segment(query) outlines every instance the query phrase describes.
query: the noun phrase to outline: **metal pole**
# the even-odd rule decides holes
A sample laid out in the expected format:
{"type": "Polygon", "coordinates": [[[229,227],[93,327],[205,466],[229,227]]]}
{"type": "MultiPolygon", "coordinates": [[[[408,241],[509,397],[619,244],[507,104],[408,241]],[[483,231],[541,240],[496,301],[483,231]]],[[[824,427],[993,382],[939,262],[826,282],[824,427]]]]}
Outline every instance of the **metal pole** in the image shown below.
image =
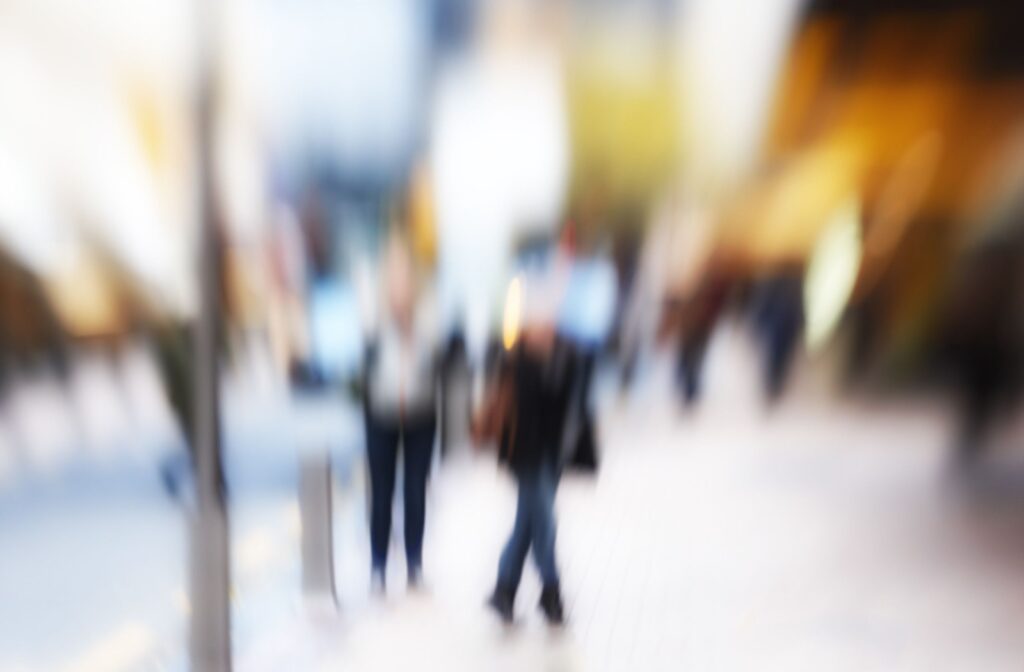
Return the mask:
{"type": "Polygon", "coordinates": [[[313,604],[337,608],[334,571],[332,507],[332,481],[330,455],[325,449],[321,454],[305,455],[300,461],[299,497],[302,526],[302,585],[304,596],[313,604]]]}
{"type": "Polygon", "coordinates": [[[221,328],[220,245],[217,202],[213,177],[214,76],[215,72],[216,4],[212,1],[198,3],[199,64],[196,121],[198,146],[197,181],[200,209],[199,233],[197,237],[199,292],[199,310],[194,332],[194,427],[192,433],[196,487],[196,510],[190,514],[190,553],[191,607],[189,650],[191,668],[198,672],[228,672],[231,668],[230,631],[230,599],[229,529],[221,450],[218,354],[221,328]]]}

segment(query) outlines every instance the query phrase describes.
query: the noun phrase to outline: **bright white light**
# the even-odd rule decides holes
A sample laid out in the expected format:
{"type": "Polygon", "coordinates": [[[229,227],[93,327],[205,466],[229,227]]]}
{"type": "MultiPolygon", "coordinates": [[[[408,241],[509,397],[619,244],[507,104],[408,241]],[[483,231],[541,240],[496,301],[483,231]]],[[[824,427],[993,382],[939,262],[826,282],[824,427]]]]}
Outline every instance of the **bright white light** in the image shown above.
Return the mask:
{"type": "Polygon", "coordinates": [[[685,105],[683,123],[689,128],[684,138],[693,143],[693,160],[707,178],[718,180],[734,179],[747,168],[758,150],[776,79],[802,0],[690,0],[681,14],[679,41],[685,105]]]}
{"type": "Polygon", "coordinates": [[[181,219],[167,216],[168,202],[142,145],[129,94],[133,82],[146,82],[170,108],[180,101],[188,75],[191,36],[188,4],[151,1],[100,0],[86,8],[68,0],[47,0],[31,3],[20,0],[0,9],[0,89],[6,94],[0,110],[0,233],[13,254],[44,276],[67,269],[81,253],[76,224],[89,226],[89,237],[98,240],[156,298],[169,299],[180,312],[186,309],[190,275],[181,219]]]}
{"type": "Polygon", "coordinates": [[[447,320],[462,316],[467,322],[467,341],[471,353],[482,354],[484,342],[496,316],[500,315],[501,296],[507,272],[511,242],[516,232],[531,229],[550,230],[557,225],[568,175],[569,154],[565,96],[559,63],[555,55],[538,51],[523,55],[491,54],[487,59],[455,65],[443,75],[438,88],[431,135],[431,166],[437,217],[441,308],[447,320]]]}
{"type": "Polygon", "coordinates": [[[258,45],[253,54],[259,61],[253,72],[260,73],[259,106],[264,113],[273,142],[286,152],[314,149],[326,153],[340,165],[364,176],[392,169],[410,153],[422,118],[422,79],[426,58],[425,27],[417,0],[307,0],[296,3],[267,0],[254,6],[259,12],[255,32],[258,45]]]}
{"type": "Polygon", "coordinates": [[[804,296],[806,319],[806,343],[809,350],[818,350],[833,332],[839,321],[851,295],[858,275],[862,253],[859,201],[852,199],[841,206],[831,219],[819,238],[812,253],[804,284],[804,296]]]}
{"type": "Polygon", "coordinates": [[[19,153],[17,158],[0,146],[0,237],[4,246],[18,259],[37,272],[46,273],[60,266],[60,250],[70,244],[68,233],[59,226],[51,204],[55,195],[47,191],[45,183],[29,160],[21,161],[25,153],[19,153]]]}

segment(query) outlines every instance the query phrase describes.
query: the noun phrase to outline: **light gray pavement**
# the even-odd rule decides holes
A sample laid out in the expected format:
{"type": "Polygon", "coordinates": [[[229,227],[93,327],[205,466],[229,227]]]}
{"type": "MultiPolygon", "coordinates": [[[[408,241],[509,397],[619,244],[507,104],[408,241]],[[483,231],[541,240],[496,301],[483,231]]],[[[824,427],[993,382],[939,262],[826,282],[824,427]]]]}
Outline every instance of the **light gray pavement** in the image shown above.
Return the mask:
{"type": "Polygon", "coordinates": [[[559,496],[559,551],[570,622],[563,633],[550,633],[535,608],[539,587],[530,567],[517,606],[519,625],[508,632],[492,621],[482,607],[513,512],[512,485],[487,456],[465,457],[447,463],[435,479],[429,515],[426,566],[431,589],[427,595],[406,594],[398,545],[386,600],[368,599],[365,515],[359,494],[340,502],[338,560],[341,612],[336,618],[299,616],[238,658],[240,670],[531,670],[1018,670],[1024,662],[1024,642],[1018,632],[1024,606],[1024,462],[1011,449],[969,477],[954,475],[947,450],[950,425],[944,405],[935,399],[866,401],[837,398],[828,391],[827,361],[805,371],[782,406],[768,413],[758,401],[750,351],[738,333],[725,329],[711,350],[706,403],[695,413],[680,414],[668,400],[664,361],[630,402],[608,401],[600,419],[605,460],[598,479],[566,478],[559,496]]]}
{"type": "MultiPolygon", "coordinates": [[[[954,475],[946,452],[950,426],[946,406],[937,400],[862,400],[838,397],[828,389],[827,362],[800,372],[791,396],[770,413],[759,404],[751,352],[736,332],[724,329],[709,352],[706,396],[696,413],[679,413],[667,395],[668,361],[653,361],[640,389],[624,401],[605,393],[600,422],[605,461],[597,479],[566,478],[558,498],[559,550],[570,623],[562,633],[549,632],[534,606],[540,589],[530,566],[516,606],[520,625],[507,632],[492,621],[482,607],[513,512],[513,485],[487,455],[456,455],[436,472],[430,494],[426,559],[429,593],[409,596],[404,586],[399,519],[386,600],[369,598],[364,472],[358,464],[338,478],[334,526],[340,611],[332,616],[299,600],[298,514],[285,463],[254,461],[232,499],[235,663],[238,670],[743,670],[1019,670],[1024,660],[1024,642],[1017,633],[1024,611],[1024,459],[1011,445],[1023,428],[1008,427],[1002,441],[1010,446],[969,477],[954,475]]],[[[184,524],[180,513],[154,489],[132,486],[83,499],[52,497],[19,509],[6,507],[0,519],[0,669],[183,669],[184,591],[184,524]]]]}

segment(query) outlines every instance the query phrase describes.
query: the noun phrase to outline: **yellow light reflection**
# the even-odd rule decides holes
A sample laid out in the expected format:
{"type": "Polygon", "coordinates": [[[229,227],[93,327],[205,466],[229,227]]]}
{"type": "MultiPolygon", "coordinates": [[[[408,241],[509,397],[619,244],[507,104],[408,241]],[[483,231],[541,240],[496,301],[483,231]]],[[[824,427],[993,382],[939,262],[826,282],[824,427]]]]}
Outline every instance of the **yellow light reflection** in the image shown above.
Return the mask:
{"type": "Polygon", "coordinates": [[[504,311],[503,330],[503,343],[506,350],[510,350],[515,344],[520,330],[522,315],[522,289],[520,277],[516,277],[511,282],[507,291],[504,311]]]}
{"type": "Polygon", "coordinates": [[[805,277],[804,296],[806,319],[806,344],[809,351],[818,350],[827,340],[836,327],[852,293],[861,262],[862,252],[860,204],[856,198],[851,198],[835,212],[815,245],[805,277]]]}

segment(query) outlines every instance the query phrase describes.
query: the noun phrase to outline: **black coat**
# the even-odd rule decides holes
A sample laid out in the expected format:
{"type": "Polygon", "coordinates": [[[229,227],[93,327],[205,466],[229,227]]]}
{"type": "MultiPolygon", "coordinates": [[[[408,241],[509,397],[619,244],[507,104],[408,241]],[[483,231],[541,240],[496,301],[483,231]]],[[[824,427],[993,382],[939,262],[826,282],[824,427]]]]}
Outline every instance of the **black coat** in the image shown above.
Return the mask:
{"type": "Polygon", "coordinates": [[[512,377],[514,390],[512,407],[502,432],[500,456],[516,474],[530,473],[545,464],[557,468],[561,466],[563,436],[573,389],[575,363],[571,346],[558,341],[549,356],[542,357],[518,345],[507,354],[502,364],[503,374],[512,377]]]}

